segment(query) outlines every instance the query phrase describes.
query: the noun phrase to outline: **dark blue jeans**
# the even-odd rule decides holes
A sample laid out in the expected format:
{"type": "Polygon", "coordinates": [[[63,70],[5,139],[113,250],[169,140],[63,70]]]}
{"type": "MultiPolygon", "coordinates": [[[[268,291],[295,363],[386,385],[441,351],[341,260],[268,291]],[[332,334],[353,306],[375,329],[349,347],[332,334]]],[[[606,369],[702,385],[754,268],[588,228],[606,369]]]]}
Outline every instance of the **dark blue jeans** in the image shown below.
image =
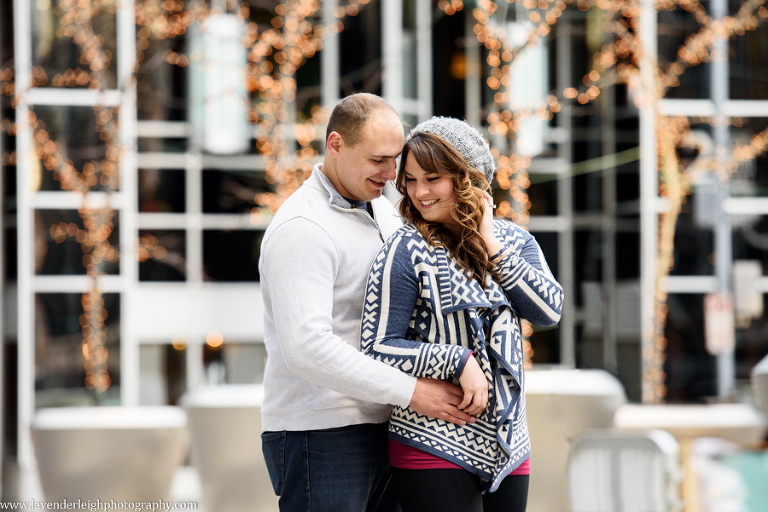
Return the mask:
{"type": "Polygon", "coordinates": [[[280,512],[394,512],[398,510],[396,499],[389,485],[387,424],[364,424],[323,430],[266,432],[262,434],[262,449],[275,493],[279,496],[280,512]]]}

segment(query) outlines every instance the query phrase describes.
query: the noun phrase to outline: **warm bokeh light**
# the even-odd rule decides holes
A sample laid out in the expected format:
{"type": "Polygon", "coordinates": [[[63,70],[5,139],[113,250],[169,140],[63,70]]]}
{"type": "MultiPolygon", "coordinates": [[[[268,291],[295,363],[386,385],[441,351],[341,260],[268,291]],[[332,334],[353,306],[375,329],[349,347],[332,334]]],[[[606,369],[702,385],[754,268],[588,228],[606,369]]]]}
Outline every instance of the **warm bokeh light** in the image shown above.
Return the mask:
{"type": "Polygon", "coordinates": [[[210,347],[216,349],[220,348],[224,341],[223,335],[219,332],[214,331],[209,333],[206,337],[206,344],[210,347]]]}

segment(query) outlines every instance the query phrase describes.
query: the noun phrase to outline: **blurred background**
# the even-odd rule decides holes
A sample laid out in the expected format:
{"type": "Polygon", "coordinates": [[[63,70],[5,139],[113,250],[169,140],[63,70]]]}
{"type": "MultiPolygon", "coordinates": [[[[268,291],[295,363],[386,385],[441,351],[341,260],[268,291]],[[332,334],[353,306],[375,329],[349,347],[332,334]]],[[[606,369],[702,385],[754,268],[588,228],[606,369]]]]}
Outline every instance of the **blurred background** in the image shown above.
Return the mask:
{"type": "Polygon", "coordinates": [[[762,0],[344,0],[0,0],[0,219],[0,329],[2,501],[126,496],[196,501],[207,511],[275,510],[258,445],[259,399],[265,357],[258,267],[261,238],[275,211],[322,158],[326,119],[335,101],[353,92],[376,92],[395,107],[408,127],[437,114],[465,119],[485,132],[499,165],[494,190],[498,213],[534,233],[567,296],[562,320],[555,328],[524,327],[534,464],[529,511],[611,512],[625,510],[768,511],[765,418],[760,401],[768,351],[768,321],[763,299],[768,290],[768,12],[762,0]],[[147,477],[128,486],[129,475],[147,477]]]}

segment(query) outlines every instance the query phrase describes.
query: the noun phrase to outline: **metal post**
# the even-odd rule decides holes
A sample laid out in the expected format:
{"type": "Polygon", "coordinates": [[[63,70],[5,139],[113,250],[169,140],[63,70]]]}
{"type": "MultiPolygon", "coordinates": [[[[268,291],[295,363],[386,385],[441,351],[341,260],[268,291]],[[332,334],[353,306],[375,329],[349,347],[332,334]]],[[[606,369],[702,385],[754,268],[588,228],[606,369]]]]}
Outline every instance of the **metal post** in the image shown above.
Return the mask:
{"type": "Polygon", "coordinates": [[[120,391],[122,405],[139,405],[139,341],[134,333],[131,302],[132,292],[138,284],[138,262],[136,254],[136,248],[138,237],[138,223],[136,207],[138,203],[138,185],[136,81],[133,75],[136,52],[135,17],[134,0],[124,0],[119,3],[116,22],[117,29],[116,36],[118,57],[117,86],[120,91],[120,109],[119,142],[121,149],[120,167],[121,171],[120,232],[121,319],[120,326],[121,372],[121,382],[120,391]]]}
{"type": "MultiPolygon", "coordinates": [[[[658,180],[656,126],[656,99],[645,96],[640,111],[640,210],[641,252],[640,292],[641,310],[641,389],[643,402],[657,402],[652,381],[647,374],[653,363],[654,307],[656,287],[657,233],[658,221],[658,180]]],[[[654,0],[641,0],[640,29],[641,40],[644,44],[644,52],[641,57],[640,68],[641,81],[646,92],[655,84],[657,45],[657,13],[654,0]]]]}
{"type": "Polygon", "coordinates": [[[34,249],[33,216],[29,178],[31,165],[32,137],[29,116],[30,109],[27,96],[31,81],[31,37],[30,6],[25,0],[14,0],[14,18],[15,82],[17,103],[16,108],[17,197],[18,273],[17,281],[18,325],[18,459],[21,479],[19,492],[22,500],[28,496],[31,485],[27,477],[33,473],[34,458],[29,430],[34,409],[34,296],[32,285],[34,249]]]}
{"type": "Polygon", "coordinates": [[[399,112],[403,109],[403,92],[402,88],[403,76],[401,55],[403,35],[402,19],[403,13],[402,0],[381,0],[382,35],[382,71],[383,75],[382,84],[382,97],[399,112]]]}
{"type": "Polygon", "coordinates": [[[465,109],[466,121],[473,126],[481,126],[482,102],[481,74],[480,71],[483,67],[482,58],[482,46],[478,41],[473,31],[474,26],[473,17],[465,13],[465,27],[464,31],[466,68],[465,89],[465,109]]]}
{"type": "MultiPolygon", "coordinates": [[[[574,241],[573,222],[569,222],[567,228],[558,231],[558,241],[559,281],[566,293],[561,320],[559,325],[560,337],[560,363],[564,366],[572,368],[576,366],[575,345],[575,320],[574,316],[575,284],[574,241]]],[[[568,166],[562,179],[557,182],[557,195],[559,208],[558,215],[573,221],[573,179],[571,175],[571,165],[573,161],[572,108],[570,100],[564,100],[557,118],[558,131],[568,136],[563,136],[558,145],[558,156],[568,166]]],[[[562,18],[556,25],[557,35],[557,75],[556,80],[557,90],[562,91],[571,86],[571,25],[569,20],[562,18]]]]}
{"type": "MultiPolygon", "coordinates": [[[[722,166],[728,159],[729,145],[729,125],[723,108],[728,99],[729,89],[728,41],[716,31],[714,33],[715,41],[712,52],[710,71],[712,98],[715,109],[713,133],[714,137],[716,161],[722,166]]],[[[732,228],[729,215],[722,208],[723,201],[729,196],[727,177],[723,168],[723,173],[717,181],[718,209],[715,230],[715,273],[719,291],[729,291],[731,287],[730,276],[732,265],[732,228]]],[[[735,390],[735,372],[734,349],[717,357],[718,397],[726,397],[735,390]]],[[[728,0],[712,0],[712,17],[719,22],[723,22],[728,13],[728,0]]]]}
{"type": "Polygon", "coordinates": [[[432,28],[433,21],[432,16],[432,4],[430,0],[416,0],[416,34],[417,56],[417,81],[418,121],[426,120],[432,115],[433,109],[432,79],[433,75],[432,42],[433,33],[432,28]]]}
{"type": "MultiPolygon", "coordinates": [[[[340,57],[339,50],[340,49],[339,42],[340,38],[339,34],[326,33],[323,42],[323,48],[321,52],[321,100],[324,107],[332,108],[339,100],[340,88],[340,68],[339,61],[340,57]]],[[[335,20],[334,10],[337,5],[337,1],[333,0],[324,0],[322,6],[322,23],[326,28],[333,24],[335,20]]]]}
{"type": "MultiPolygon", "coordinates": [[[[618,334],[617,319],[617,308],[616,251],[616,224],[617,206],[616,195],[617,191],[616,178],[616,169],[615,164],[603,169],[603,210],[601,219],[602,229],[602,279],[603,353],[603,367],[615,376],[618,372],[617,343],[618,334]]],[[[600,97],[602,114],[602,137],[603,155],[614,155],[616,151],[614,87],[604,87],[600,97]]]]}

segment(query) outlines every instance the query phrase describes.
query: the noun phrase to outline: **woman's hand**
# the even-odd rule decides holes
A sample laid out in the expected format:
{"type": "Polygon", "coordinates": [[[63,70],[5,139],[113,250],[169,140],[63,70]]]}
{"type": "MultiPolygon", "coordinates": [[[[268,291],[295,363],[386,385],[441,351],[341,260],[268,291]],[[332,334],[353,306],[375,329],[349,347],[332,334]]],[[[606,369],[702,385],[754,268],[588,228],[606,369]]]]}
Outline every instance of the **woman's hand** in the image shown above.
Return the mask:
{"type": "Polygon", "coordinates": [[[463,401],[456,407],[464,412],[473,416],[479,416],[486,409],[488,402],[488,383],[483,372],[474,356],[470,355],[466,363],[463,371],[459,379],[460,384],[464,394],[463,401]]]}
{"type": "Polygon", "coordinates": [[[503,249],[503,245],[496,237],[493,230],[493,209],[495,206],[492,198],[488,192],[484,191],[484,195],[485,207],[483,217],[479,229],[480,234],[484,241],[489,257],[496,254],[503,249]]]}

